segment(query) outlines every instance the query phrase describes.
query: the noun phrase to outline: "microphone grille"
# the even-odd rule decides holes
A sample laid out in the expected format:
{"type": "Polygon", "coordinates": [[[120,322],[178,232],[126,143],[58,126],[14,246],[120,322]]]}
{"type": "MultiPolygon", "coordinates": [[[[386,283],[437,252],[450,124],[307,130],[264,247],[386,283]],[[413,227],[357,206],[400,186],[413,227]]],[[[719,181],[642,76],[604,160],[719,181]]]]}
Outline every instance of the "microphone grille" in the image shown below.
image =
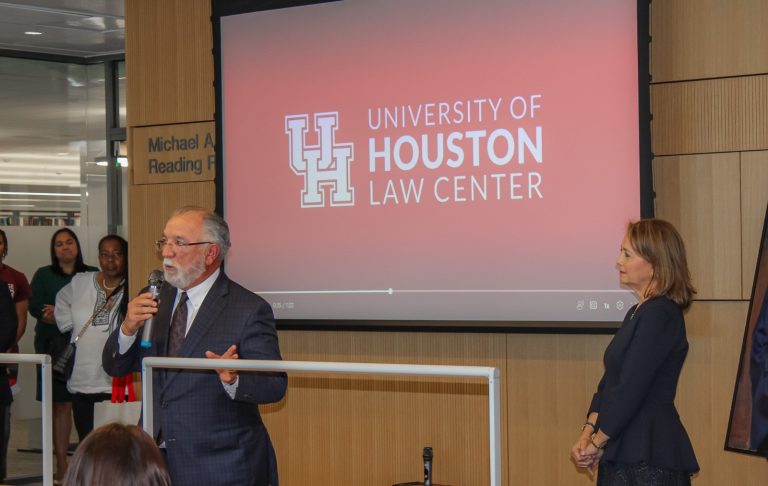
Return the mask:
{"type": "Polygon", "coordinates": [[[164,281],[164,275],[162,271],[163,270],[155,269],[150,272],[148,279],[150,284],[157,285],[162,284],[164,281]]]}

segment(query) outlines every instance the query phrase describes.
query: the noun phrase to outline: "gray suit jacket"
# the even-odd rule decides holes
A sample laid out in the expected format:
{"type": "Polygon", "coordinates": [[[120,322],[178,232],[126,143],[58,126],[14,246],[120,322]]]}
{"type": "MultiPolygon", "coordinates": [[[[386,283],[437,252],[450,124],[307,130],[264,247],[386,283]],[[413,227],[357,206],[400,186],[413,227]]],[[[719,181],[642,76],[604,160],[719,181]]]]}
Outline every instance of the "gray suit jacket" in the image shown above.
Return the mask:
{"type": "MultiPolygon", "coordinates": [[[[157,370],[153,374],[154,435],[165,441],[169,469],[174,486],[199,485],[230,485],[277,486],[277,472],[274,450],[256,405],[281,401],[287,386],[287,376],[283,373],[240,372],[235,400],[229,398],[214,370],[157,370]]],[[[281,360],[272,308],[260,297],[232,281],[222,271],[203,302],[179,352],[179,357],[204,358],[207,350],[222,354],[230,345],[236,344],[240,359],[281,360]]],[[[103,367],[111,376],[121,376],[141,369],[141,359],[146,356],[166,356],[171,314],[177,289],[167,284],[161,290],[159,308],[154,320],[151,338],[153,345],[149,350],[139,347],[139,338],[125,355],[118,353],[118,329],[109,338],[103,352],[103,367]]]]}

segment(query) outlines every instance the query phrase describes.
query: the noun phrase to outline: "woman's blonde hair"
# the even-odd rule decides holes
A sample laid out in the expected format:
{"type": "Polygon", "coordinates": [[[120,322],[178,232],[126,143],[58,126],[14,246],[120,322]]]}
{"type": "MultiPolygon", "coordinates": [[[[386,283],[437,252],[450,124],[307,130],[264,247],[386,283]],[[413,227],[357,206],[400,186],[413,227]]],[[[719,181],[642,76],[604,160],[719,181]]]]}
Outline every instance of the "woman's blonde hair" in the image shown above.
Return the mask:
{"type": "Polygon", "coordinates": [[[680,235],[673,225],[662,219],[645,219],[629,224],[626,233],[630,244],[637,253],[652,265],[653,269],[652,277],[645,298],[654,295],[665,295],[683,309],[688,307],[696,291],[692,284],[687,262],[685,246],[680,235]]]}

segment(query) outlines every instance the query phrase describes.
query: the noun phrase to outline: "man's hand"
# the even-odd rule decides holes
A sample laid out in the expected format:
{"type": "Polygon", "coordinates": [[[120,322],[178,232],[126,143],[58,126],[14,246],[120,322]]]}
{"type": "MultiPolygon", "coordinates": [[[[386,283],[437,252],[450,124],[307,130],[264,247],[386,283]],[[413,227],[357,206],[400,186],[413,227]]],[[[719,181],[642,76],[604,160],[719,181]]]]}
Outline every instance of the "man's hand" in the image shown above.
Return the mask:
{"type": "Polygon", "coordinates": [[[135,335],[147,319],[152,318],[158,310],[158,303],[152,297],[152,292],[146,292],[139,295],[128,303],[126,315],[121,327],[122,332],[127,336],[131,336],[135,335]]]}
{"type": "MultiPolygon", "coordinates": [[[[237,346],[233,344],[221,355],[219,355],[209,350],[204,353],[207,359],[237,359],[240,357],[237,353],[237,346]]],[[[228,369],[215,369],[220,379],[223,383],[230,385],[234,384],[238,376],[236,370],[228,369]]]]}

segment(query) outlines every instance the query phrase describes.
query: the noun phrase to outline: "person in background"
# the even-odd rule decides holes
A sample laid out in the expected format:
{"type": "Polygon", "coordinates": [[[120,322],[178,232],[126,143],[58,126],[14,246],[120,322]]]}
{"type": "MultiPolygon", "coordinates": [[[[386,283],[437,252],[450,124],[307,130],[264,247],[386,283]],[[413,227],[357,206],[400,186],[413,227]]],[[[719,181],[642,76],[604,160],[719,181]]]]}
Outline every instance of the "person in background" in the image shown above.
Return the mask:
{"type": "Polygon", "coordinates": [[[128,300],[126,288],[128,242],[119,235],[107,235],[99,241],[99,263],[102,271],[78,273],[56,295],[55,320],[60,332],[72,332],[73,339],[78,336],[86,323],[91,322],[77,343],[72,376],[67,383],[67,389],[72,395],[72,407],[75,425],[81,443],[94,428],[94,403],[112,399],[113,379],[104,371],[101,361],[102,350],[110,333],[120,325],[125,315],[128,300]]]}
{"type": "Polygon", "coordinates": [[[668,222],[657,219],[648,219],[629,224],[616,265],[619,272],[620,283],[635,293],[638,303],[629,309],[621,326],[606,349],[604,356],[605,371],[594,396],[581,435],[571,450],[571,456],[578,467],[583,468],[592,476],[598,467],[598,486],[662,485],[667,486],[690,485],[690,478],[699,468],[692,446],[674,405],[677,383],[688,349],[683,311],[688,308],[695,292],[691,282],[683,241],[676,229],[668,222]]]}
{"type": "Polygon", "coordinates": [[[136,425],[125,425],[118,423],[110,423],[96,429],[79,445],[72,459],[72,463],[64,480],[65,486],[170,486],[171,482],[160,450],[149,435],[136,425]]]}
{"type": "MultiPolygon", "coordinates": [[[[7,236],[4,230],[0,230],[0,281],[6,283],[11,297],[14,303],[17,326],[14,339],[6,349],[10,353],[19,353],[18,343],[26,330],[27,316],[29,305],[29,299],[32,293],[30,285],[24,274],[4,263],[9,249],[7,236]]],[[[0,471],[2,475],[0,479],[4,479],[6,474],[6,464],[7,446],[10,436],[10,406],[13,394],[10,387],[15,384],[18,373],[18,364],[0,366],[0,375],[2,391],[0,391],[0,419],[3,429],[0,435],[2,452],[0,454],[0,471]],[[5,392],[5,386],[9,386],[8,393],[5,392]]]]}
{"type": "MultiPolygon", "coordinates": [[[[73,231],[67,228],[61,228],[53,234],[50,246],[51,264],[36,270],[31,283],[32,289],[29,312],[37,321],[35,328],[34,348],[36,353],[47,354],[54,339],[61,335],[56,325],[54,313],[55,297],[59,290],[69,283],[76,273],[87,271],[95,271],[99,269],[84,264],[79,240],[73,231]]],[[[63,382],[54,381],[52,390],[53,406],[53,437],[57,466],[57,482],[63,478],[67,467],[67,455],[72,419],[71,396],[63,382]]],[[[41,401],[41,379],[40,370],[38,366],[37,393],[36,399],[41,401]]]]}
{"type": "Polygon", "coordinates": [[[29,309],[29,300],[33,291],[25,275],[4,263],[4,261],[8,254],[9,247],[6,233],[0,229],[0,280],[7,282],[10,291],[15,303],[18,322],[18,328],[14,345],[15,349],[14,353],[19,351],[17,345],[26,330],[27,318],[27,313],[29,309]]]}
{"type": "MultiPolygon", "coordinates": [[[[0,442],[0,477],[0,482],[4,482],[7,471],[7,456],[8,442],[10,435],[10,412],[12,400],[12,395],[7,374],[4,368],[0,374],[0,442]]],[[[0,349],[6,349],[14,343],[18,327],[15,304],[10,292],[7,282],[0,280],[0,349]]]]}

